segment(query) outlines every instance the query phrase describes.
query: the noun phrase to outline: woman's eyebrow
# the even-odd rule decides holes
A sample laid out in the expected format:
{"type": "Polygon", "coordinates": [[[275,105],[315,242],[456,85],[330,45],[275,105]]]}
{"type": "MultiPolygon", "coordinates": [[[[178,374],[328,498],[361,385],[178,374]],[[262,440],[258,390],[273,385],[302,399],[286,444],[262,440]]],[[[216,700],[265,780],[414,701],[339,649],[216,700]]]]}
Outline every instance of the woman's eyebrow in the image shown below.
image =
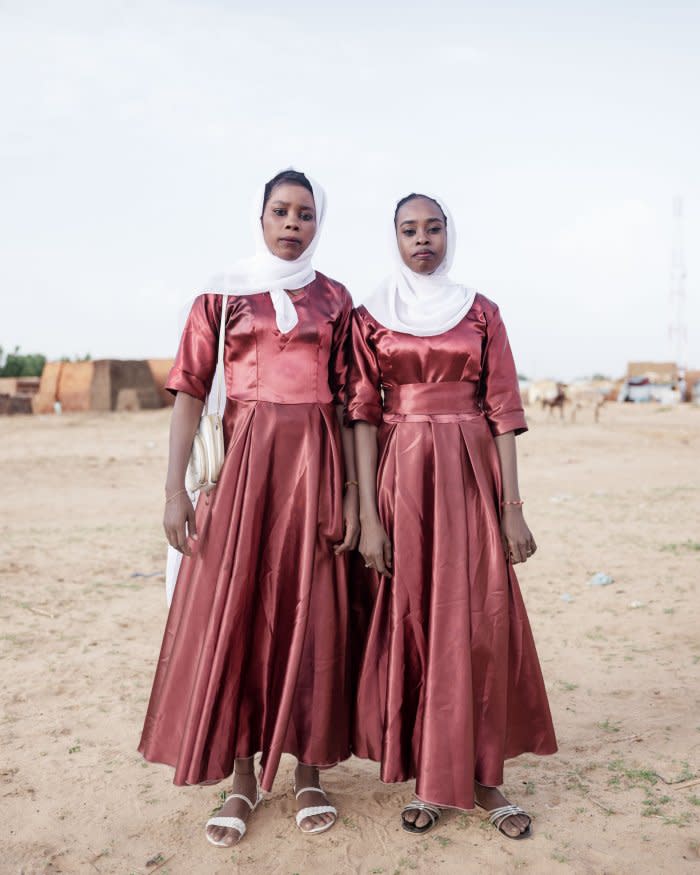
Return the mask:
{"type": "MultiPolygon", "coordinates": [[[[399,224],[401,228],[405,225],[413,225],[417,224],[417,220],[405,220],[399,224]]],[[[443,219],[440,217],[433,217],[426,220],[428,222],[438,222],[443,223],[443,219]]]]}
{"type": "MultiPolygon", "coordinates": [[[[274,205],[288,207],[292,205],[292,202],[288,202],[278,199],[276,199],[270,202],[274,205]]],[[[313,211],[314,207],[307,204],[301,204],[300,209],[304,210],[313,211]]]]}

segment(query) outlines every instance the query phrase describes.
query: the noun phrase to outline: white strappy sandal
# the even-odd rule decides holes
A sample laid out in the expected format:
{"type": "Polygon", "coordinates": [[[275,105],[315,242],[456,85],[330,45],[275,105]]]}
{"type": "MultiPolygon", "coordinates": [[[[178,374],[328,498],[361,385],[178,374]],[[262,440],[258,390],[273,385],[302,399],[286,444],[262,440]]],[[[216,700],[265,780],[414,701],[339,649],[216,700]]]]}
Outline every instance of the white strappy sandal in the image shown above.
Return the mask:
{"type": "MultiPolygon", "coordinates": [[[[316,834],[321,833],[331,828],[336,822],[338,813],[336,808],[329,804],[317,806],[311,806],[303,808],[297,812],[296,817],[297,826],[302,833],[307,834],[316,834]],[[333,820],[326,824],[309,829],[304,829],[300,826],[304,819],[321,814],[329,814],[333,815],[333,820]]],[[[327,801],[326,793],[321,787],[306,787],[298,790],[294,787],[295,799],[298,799],[303,793],[308,792],[321,793],[327,801]]]]}
{"type": "MultiPolygon", "coordinates": [[[[208,831],[208,827],[213,826],[234,829],[240,833],[240,836],[237,843],[241,841],[246,833],[247,829],[246,823],[239,817],[231,816],[214,816],[208,820],[205,826],[205,834],[208,841],[213,845],[220,847],[233,847],[228,842],[213,840],[208,831]]],[[[259,786],[256,786],[256,799],[254,803],[245,795],[238,793],[233,793],[227,796],[222,804],[221,809],[230,800],[235,798],[243,800],[249,806],[251,813],[255,810],[263,799],[259,786]]]]}

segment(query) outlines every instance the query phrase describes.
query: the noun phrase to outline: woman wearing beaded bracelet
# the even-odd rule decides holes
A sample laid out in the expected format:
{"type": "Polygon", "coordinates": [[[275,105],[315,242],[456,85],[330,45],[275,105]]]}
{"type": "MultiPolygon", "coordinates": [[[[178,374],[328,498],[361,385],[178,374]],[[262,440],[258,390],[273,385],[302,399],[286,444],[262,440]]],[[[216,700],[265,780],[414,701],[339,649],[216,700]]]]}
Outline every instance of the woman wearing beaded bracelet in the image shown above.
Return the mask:
{"type": "Polygon", "coordinates": [[[530,835],[530,817],[501,794],[504,759],[526,752],[551,755],[557,746],[534,643],[513,566],[535,553],[535,541],[524,519],[518,487],[515,436],[526,430],[513,359],[498,308],[485,297],[451,281],[447,275],[455,249],[454,226],[445,206],[435,199],[413,194],[399,202],[394,215],[395,263],[392,275],[353,315],[353,363],[349,385],[348,416],[354,422],[361,525],[360,550],[365,560],[372,603],[356,606],[353,615],[369,617],[359,672],[353,752],[381,763],[381,780],[394,783],[416,778],[416,799],[402,810],[402,826],[410,832],[425,832],[438,822],[441,807],[486,808],[495,827],[511,839],[530,835]]]}

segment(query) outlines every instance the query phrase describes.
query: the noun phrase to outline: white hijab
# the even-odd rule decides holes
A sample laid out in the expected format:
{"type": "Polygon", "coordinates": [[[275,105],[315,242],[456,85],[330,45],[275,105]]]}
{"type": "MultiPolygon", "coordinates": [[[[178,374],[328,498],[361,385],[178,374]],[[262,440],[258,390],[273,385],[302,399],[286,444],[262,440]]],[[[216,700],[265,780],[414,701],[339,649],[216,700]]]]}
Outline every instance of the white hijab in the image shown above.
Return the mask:
{"type": "Polygon", "coordinates": [[[447,240],[445,258],[432,274],[419,274],[409,268],[401,257],[395,228],[392,225],[392,272],[362,304],[378,322],[388,329],[418,336],[434,336],[444,333],[459,323],[466,315],[472,306],[476,291],[454,282],[448,275],[453,260],[456,247],[456,233],[452,216],[443,201],[431,195],[421,195],[436,202],[442,210],[447,220],[446,230],[447,240]]]}
{"type": "Polygon", "coordinates": [[[287,334],[298,322],[296,307],[285,291],[302,288],[314,280],[316,275],[311,263],[312,257],[317,245],[325,216],[325,192],[317,182],[307,175],[313,191],[316,219],[316,229],[314,237],[307,249],[296,259],[289,261],[275,256],[268,248],[264,240],[261,219],[264,197],[264,185],[257,193],[253,203],[252,220],[255,245],[255,254],[234,264],[231,269],[212,278],[204,292],[231,295],[270,293],[275,310],[278,329],[287,334]]]}

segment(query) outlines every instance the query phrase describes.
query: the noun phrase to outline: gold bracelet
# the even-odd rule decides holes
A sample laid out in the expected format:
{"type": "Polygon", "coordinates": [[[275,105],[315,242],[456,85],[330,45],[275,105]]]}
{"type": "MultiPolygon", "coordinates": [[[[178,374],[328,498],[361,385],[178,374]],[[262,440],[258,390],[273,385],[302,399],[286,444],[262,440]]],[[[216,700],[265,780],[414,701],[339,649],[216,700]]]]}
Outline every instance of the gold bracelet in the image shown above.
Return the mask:
{"type": "Polygon", "coordinates": [[[357,486],[359,489],[359,482],[356,480],[350,480],[345,482],[344,487],[345,488],[349,487],[350,486],[357,486]]]}
{"type": "Polygon", "coordinates": [[[501,504],[503,506],[509,506],[507,505],[516,506],[521,506],[524,504],[524,500],[509,500],[505,501],[502,501],[501,504]]]}
{"type": "Polygon", "coordinates": [[[182,494],[186,493],[188,491],[185,489],[181,489],[169,497],[166,497],[166,504],[171,502],[172,501],[177,497],[182,494]]]}

